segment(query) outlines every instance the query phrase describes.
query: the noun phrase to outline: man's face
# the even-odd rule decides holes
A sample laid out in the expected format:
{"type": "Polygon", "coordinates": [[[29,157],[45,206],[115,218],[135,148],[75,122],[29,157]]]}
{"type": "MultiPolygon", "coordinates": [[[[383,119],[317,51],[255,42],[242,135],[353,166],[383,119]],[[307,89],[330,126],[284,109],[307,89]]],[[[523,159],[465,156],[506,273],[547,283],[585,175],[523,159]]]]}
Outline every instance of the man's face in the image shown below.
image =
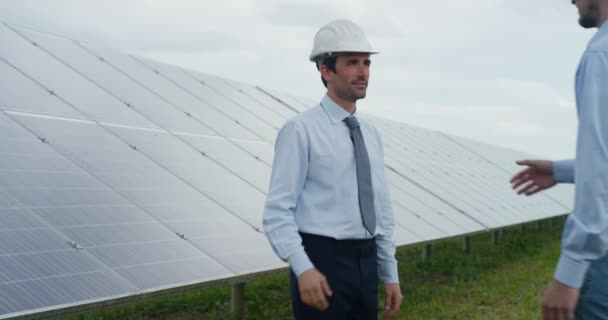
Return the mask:
{"type": "Polygon", "coordinates": [[[571,0],[572,4],[576,5],[578,9],[579,15],[579,24],[584,28],[593,28],[598,27],[599,11],[598,4],[598,0],[571,0]]]}
{"type": "Polygon", "coordinates": [[[336,96],[347,101],[354,101],[365,98],[370,72],[369,68],[371,63],[370,55],[366,53],[348,53],[337,57],[335,69],[337,70],[331,77],[328,82],[328,89],[333,91],[336,96]]]}

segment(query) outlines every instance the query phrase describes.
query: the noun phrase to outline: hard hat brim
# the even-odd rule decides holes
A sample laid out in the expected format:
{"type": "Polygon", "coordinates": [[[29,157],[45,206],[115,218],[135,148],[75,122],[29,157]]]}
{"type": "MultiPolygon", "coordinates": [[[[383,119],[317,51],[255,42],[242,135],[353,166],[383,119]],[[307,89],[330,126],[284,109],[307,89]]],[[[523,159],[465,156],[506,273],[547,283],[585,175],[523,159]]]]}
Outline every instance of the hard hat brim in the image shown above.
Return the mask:
{"type": "Polygon", "coordinates": [[[338,51],[328,52],[310,54],[309,59],[312,62],[317,62],[317,60],[321,57],[327,57],[341,55],[352,53],[366,53],[372,55],[378,54],[381,52],[373,51],[368,51],[350,50],[347,50],[343,51],[338,51]]]}

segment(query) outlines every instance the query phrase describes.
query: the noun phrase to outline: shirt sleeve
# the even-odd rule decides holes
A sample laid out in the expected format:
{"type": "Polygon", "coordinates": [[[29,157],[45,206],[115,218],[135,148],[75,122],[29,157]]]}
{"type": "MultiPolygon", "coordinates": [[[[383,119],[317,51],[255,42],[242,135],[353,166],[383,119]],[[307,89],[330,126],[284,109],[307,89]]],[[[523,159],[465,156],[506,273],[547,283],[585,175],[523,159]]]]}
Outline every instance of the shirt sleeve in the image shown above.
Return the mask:
{"type": "Polygon", "coordinates": [[[302,240],[298,232],[298,227],[295,221],[295,209],[306,178],[308,166],[308,139],[305,131],[300,124],[294,121],[289,121],[279,130],[275,145],[275,152],[268,195],[265,205],[263,220],[263,230],[274,251],[284,261],[288,262],[294,273],[299,276],[305,271],[314,268],[302,245],[302,240]]]}
{"type": "Polygon", "coordinates": [[[553,161],[553,173],[558,183],[574,183],[574,159],[569,159],[567,160],[553,161]]]}
{"type": "Polygon", "coordinates": [[[608,92],[605,85],[608,81],[608,55],[602,52],[593,51],[586,53],[581,63],[582,72],[577,81],[577,98],[579,114],[579,125],[578,134],[575,179],[575,206],[565,225],[562,240],[562,250],[555,274],[557,280],[568,286],[576,288],[581,287],[590,264],[606,255],[608,247],[608,92]]]}
{"type": "MultiPolygon", "coordinates": [[[[383,181],[382,192],[383,196],[381,206],[382,210],[383,228],[383,233],[376,236],[377,253],[378,267],[380,278],[383,283],[399,283],[397,261],[395,257],[396,247],[393,235],[395,225],[388,183],[385,172],[382,172],[383,181]]],[[[383,143],[379,133],[376,129],[376,133],[382,153],[381,158],[384,162],[384,156],[383,143]]]]}

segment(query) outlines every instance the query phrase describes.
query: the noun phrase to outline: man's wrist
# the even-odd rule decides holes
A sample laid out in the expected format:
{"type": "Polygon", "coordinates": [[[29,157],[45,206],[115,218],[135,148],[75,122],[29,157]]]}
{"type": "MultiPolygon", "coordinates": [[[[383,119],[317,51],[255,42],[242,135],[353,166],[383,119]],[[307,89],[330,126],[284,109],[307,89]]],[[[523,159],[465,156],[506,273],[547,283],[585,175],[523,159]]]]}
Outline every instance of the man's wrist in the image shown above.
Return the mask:
{"type": "Polygon", "coordinates": [[[292,271],[293,271],[297,278],[303,273],[309,270],[314,269],[314,265],[312,263],[303,248],[301,251],[293,254],[288,258],[288,262],[292,271]]]}
{"type": "Polygon", "coordinates": [[[566,286],[577,289],[582,287],[583,282],[590,264],[589,262],[581,261],[576,261],[571,259],[562,253],[559,260],[554,276],[555,280],[566,286]]]}

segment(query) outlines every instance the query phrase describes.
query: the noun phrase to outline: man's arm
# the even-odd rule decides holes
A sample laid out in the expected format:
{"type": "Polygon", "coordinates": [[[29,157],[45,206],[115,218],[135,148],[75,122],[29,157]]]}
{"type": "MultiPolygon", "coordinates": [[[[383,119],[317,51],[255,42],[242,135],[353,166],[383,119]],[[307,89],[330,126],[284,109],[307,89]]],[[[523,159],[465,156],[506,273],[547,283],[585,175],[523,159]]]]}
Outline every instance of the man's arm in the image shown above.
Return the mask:
{"type": "Polygon", "coordinates": [[[287,262],[298,277],[305,271],[314,268],[301,243],[302,239],[299,234],[294,215],[297,202],[303,188],[308,168],[308,139],[304,129],[297,122],[289,121],[279,130],[276,141],[273,165],[268,196],[265,205],[263,220],[263,230],[273,249],[282,260],[287,262]]]}
{"type": "Polygon", "coordinates": [[[381,281],[384,283],[399,283],[397,265],[397,261],[395,257],[396,249],[395,242],[393,238],[394,221],[390,199],[390,195],[387,186],[384,187],[382,191],[384,195],[382,206],[382,220],[383,234],[376,236],[377,254],[378,265],[381,281]]]}
{"type": "MultiPolygon", "coordinates": [[[[381,205],[380,203],[383,234],[377,235],[376,239],[378,267],[381,281],[385,284],[385,317],[391,317],[399,310],[402,299],[402,294],[400,289],[397,262],[395,257],[396,247],[393,235],[395,225],[388,182],[384,169],[381,175],[385,183],[379,193],[383,194],[381,205]]],[[[381,150],[381,158],[384,162],[384,154],[383,143],[379,132],[376,129],[376,132],[381,150]]]]}
{"type": "Polygon", "coordinates": [[[320,310],[325,310],[329,306],[326,297],[332,295],[331,289],[325,277],[314,266],[305,252],[295,219],[295,211],[297,203],[303,189],[308,168],[309,151],[309,142],[304,128],[298,122],[288,121],[280,130],[276,139],[275,154],[268,196],[266,202],[263,220],[263,229],[273,249],[281,259],[288,262],[292,270],[298,279],[298,288],[303,303],[320,310]]]}
{"type": "Polygon", "coordinates": [[[608,249],[608,128],[608,97],[604,87],[608,77],[608,57],[604,52],[587,52],[580,67],[581,78],[577,80],[577,94],[579,113],[579,122],[576,163],[575,206],[566,223],[562,238],[562,252],[554,275],[555,279],[543,298],[543,319],[573,319],[576,305],[584,279],[591,263],[605,256],[608,249]]]}
{"type": "Polygon", "coordinates": [[[579,91],[579,126],[576,165],[576,197],[575,206],[565,225],[562,241],[562,251],[555,275],[558,281],[570,287],[580,288],[590,263],[605,256],[608,251],[608,126],[608,93],[605,89],[605,84],[608,79],[608,54],[601,52],[589,52],[581,68],[584,73],[579,91]]]}

